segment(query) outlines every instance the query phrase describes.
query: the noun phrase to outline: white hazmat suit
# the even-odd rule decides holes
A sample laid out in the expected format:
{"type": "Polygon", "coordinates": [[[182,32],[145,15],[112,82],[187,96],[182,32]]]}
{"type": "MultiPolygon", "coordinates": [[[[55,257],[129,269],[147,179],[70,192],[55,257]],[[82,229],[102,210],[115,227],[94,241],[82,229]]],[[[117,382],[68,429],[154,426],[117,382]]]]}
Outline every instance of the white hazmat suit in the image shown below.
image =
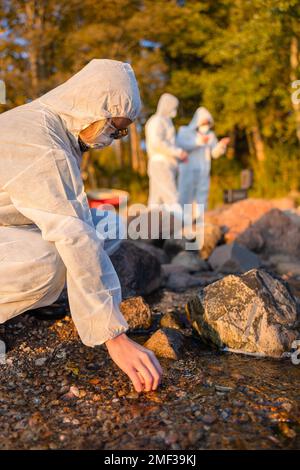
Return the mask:
{"type": "Polygon", "coordinates": [[[66,82],[31,103],[13,109],[0,115],[0,140],[1,144],[0,167],[0,319],[1,323],[27,310],[49,305],[58,298],[66,282],[72,317],[83,343],[92,347],[103,343],[128,329],[128,325],[120,311],[121,292],[118,277],[104,248],[104,241],[97,235],[80,174],[81,153],[78,142],[78,134],[83,128],[100,119],[114,117],[126,117],[133,121],[140,110],[140,97],[134,73],[130,65],[118,61],[94,59],[66,82]]]}
{"type": "Polygon", "coordinates": [[[164,93],[160,98],[158,104],[156,113],[150,117],[145,126],[146,145],[148,156],[149,195],[148,202],[149,206],[159,204],[172,205],[176,208],[177,204],[180,209],[176,184],[176,174],[179,160],[183,150],[175,144],[176,134],[172,120],[176,115],[178,104],[178,98],[168,93],[164,93]]]}
{"type": "MultiPolygon", "coordinates": [[[[204,141],[204,136],[198,130],[202,123],[208,121],[211,127],[214,123],[211,113],[205,108],[200,106],[196,111],[189,125],[180,127],[177,136],[177,144],[188,152],[188,162],[180,164],[179,169],[178,188],[180,201],[181,205],[187,204],[191,205],[194,203],[201,205],[206,209],[210,182],[211,158],[218,158],[225,153],[227,147],[218,141],[216,135],[210,128],[205,135],[209,138],[207,142],[204,141]]],[[[202,211],[197,211],[197,205],[194,216],[198,217],[202,211]]]]}

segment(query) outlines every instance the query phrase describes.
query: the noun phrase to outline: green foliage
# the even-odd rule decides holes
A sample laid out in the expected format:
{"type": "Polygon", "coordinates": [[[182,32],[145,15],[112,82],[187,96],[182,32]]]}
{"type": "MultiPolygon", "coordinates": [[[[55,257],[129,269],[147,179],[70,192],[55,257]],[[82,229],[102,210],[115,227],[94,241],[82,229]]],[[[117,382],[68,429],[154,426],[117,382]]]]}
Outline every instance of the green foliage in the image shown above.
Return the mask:
{"type": "MultiPolygon", "coordinates": [[[[296,123],[300,121],[300,108],[291,103],[291,81],[300,78],[300,0],[188,0],[184,1],[142,0],[70,0],[66,2],[59,0],[40,1],[0,0],[0,76],[7,84],[8,105],[5,109],[21,104],[43,93],[69,77],[95,56],[128,61],[133,65],[140,85],[143,107],[140,120],[142,124],[155,109],[159,95],[167,90],[180,98],[180,111],[176,122],[177,126],[188,122],[199,105],[207,106],[215,118],[215,131],[220,137],[229,134],[233,141],[231,152],[234,159],[223,158],[213,163],[210,206],[221,203],[223,189],[239,187],[239,171],[245,167],[253,167],[255,174],[255,186],[250,194],[265,197],[280,196],[299,189],[300,174],[299,159],[300,134],[296,132],[296,123]],[[293,56],[291,44],[297,45],[293,56]]],[[[97,184],[121,187],[131,191],[138,200],[147,198],[147,178],[133,172],[128,143],[124,143],[121,163],[113,149],[108,150],[93,159],[97,184]]]]}

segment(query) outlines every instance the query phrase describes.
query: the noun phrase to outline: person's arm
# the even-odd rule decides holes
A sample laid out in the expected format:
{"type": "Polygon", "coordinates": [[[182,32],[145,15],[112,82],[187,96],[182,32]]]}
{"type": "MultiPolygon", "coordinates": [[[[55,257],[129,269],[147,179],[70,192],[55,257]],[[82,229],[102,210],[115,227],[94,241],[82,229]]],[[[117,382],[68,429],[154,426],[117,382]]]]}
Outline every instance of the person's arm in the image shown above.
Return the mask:
{"type": "Polygon", "coordinates": [[[182,157],[183,149],[179,147],[172,142],[167,138],[165,126],[161,119],[153,119],[149,127],[148,133],[151,143],[151,147],[152,151],[170,158],[176,158],[180,160],[182,157]]]}
{"type": "Polygon", "coordinates": [[[211,154],[213,159],[217,159],[226,153],[228,142],[229,144],[229,138],[224,138],[219,141],[218,140],[215,134],[214,134],[212,139],[212,143],[210,144],[211,150],[211,154]]]}
{"type": "MultiPolygon", "coordinates": [[[[137,382],[133,359],[134,353],[134,346],[124,333],[128,329],[128,325],[120,311],[121,291],[118,277],[108,256],[103,249],[103,241],[99,239],[93,224],[82,182],[79,169],[73,157],[58,149],[46,149],[43,156],[34,158],[32,163],[23,169],[21,164],[15,166],[16,171],[3,188],[9,195],[17,210],[39,227],[43,238],[48,241],[54,243],[66,267],[68,294],[72,316],[82,342],[91,347],[109,342],[111,355],[121,342],[123,346],[123,354],[119,361],[119,365],[130,377],[138,391],[142,390],[143,386],[141,377],[137,382]],[[126,354],[126,341],[130,347],[130,353],[126,354]],[[121,341],[117,336],[122,336],[121,341]]],[[[158,368],[153,380],[148,379],[154,375],[148,366],[143,367],[147,367],[148,373],[144,378],[145,387],[150,387],[160,379],[158,368]]],[[[149,363],[150,353],[146,348],[140,360],[140,349],[137,344],[135,348],[140,361],[149,363]]],[[[17,146],[14,151],[23,152],[17,146]]]]}

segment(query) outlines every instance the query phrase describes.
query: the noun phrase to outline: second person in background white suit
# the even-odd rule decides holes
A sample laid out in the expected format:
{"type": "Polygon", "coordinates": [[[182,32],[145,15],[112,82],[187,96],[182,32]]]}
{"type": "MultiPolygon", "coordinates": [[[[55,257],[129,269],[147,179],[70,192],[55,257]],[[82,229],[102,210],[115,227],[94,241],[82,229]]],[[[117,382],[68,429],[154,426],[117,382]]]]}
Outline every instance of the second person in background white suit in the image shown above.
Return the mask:
{"type": "Polygon", "coordinates": [[[193,216],[196,218],[202,213],[196,205],[203,205],[206,210],[210,181],[211,158],[218,158],[225,153],[229,142],[229,138],[224,138],[218,141],[216,136],[212,129],[214,123],[213,118],[209,111],[203,107],[199,107],[196,111],[189,125],[180,127],[177,137],[177,144],[182,148],[188,152],[188,162],[179,166],[179,176],[178,183],[179,197],[181,205],[190,204],[196,203],[193,216]]]}

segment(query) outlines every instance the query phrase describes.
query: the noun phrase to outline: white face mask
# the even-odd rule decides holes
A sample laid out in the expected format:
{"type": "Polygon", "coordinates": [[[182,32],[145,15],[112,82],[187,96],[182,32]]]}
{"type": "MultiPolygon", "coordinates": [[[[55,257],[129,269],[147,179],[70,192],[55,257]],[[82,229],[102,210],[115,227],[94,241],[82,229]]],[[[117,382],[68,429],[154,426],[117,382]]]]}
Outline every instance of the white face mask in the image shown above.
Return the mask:
{"type": "Polygon", "coordinates": [[[103,126],[98,135],[91,141],[84,140],[84,144],[90,148],[97,149],[101,149],[108,146],[112,143],[114,139],[118,139],[127,135],[129,131],[126,129],[120,130],[115,127],[109,120],[103,126]]]}
{"type": "Polygon", "coordinates": [[[207,134],[210,130],[210,126],[206,124],[204,125],[199,126],[199,128],[198,129],[201,134],[207,134]]]}

